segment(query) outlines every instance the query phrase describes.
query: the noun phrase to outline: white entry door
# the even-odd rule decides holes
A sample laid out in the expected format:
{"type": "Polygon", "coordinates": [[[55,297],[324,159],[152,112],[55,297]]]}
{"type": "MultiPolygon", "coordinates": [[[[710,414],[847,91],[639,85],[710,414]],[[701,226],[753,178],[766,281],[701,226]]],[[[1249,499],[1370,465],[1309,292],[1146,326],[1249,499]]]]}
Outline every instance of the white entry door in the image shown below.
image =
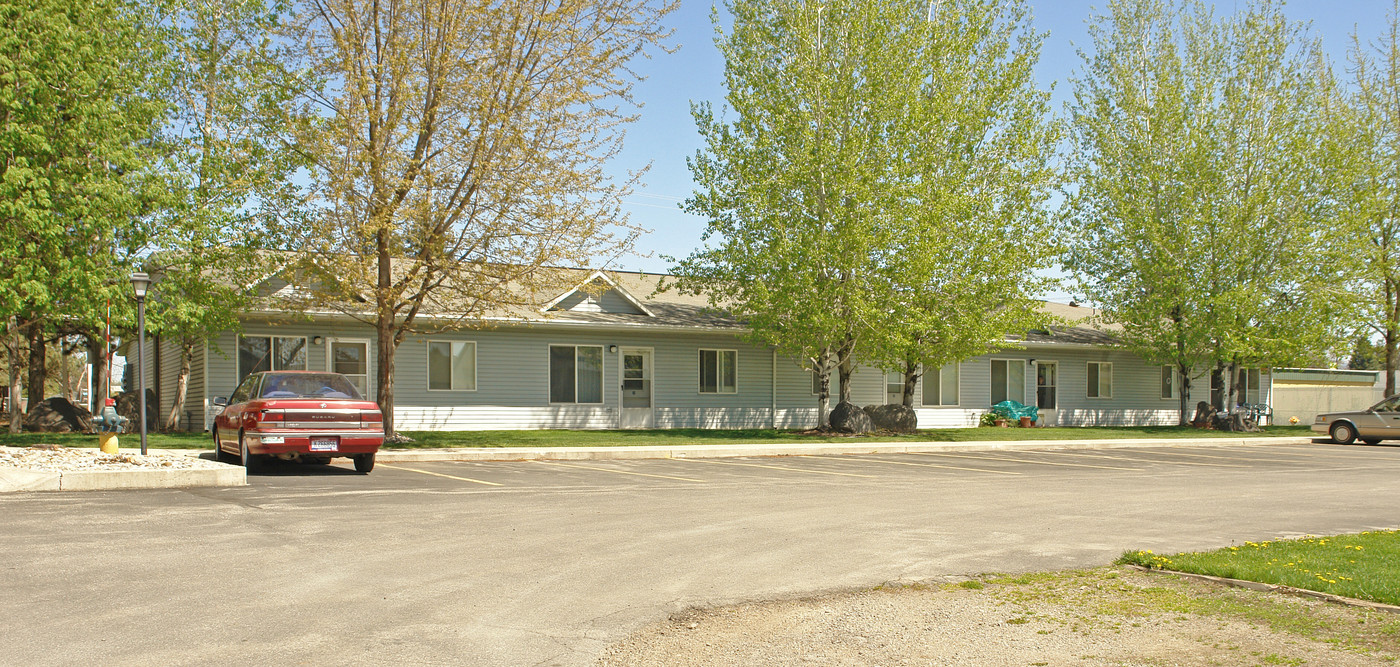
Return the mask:
{"type": "Polygon", "coordinates": [[[1037,361],[1036,366],[1036,403],[1039,408],[1039,424],[1043,426],[1057,426],[1057,375],[1058,367],[1057,362],[1037,361]]]}
{"type": "Polygon", "coordinates": [[[620,428],[650,428],[654,427],[652,376],[652,350],[648,348],[622,348],[619,355],[620,359],[621,395],[620,428]]]}

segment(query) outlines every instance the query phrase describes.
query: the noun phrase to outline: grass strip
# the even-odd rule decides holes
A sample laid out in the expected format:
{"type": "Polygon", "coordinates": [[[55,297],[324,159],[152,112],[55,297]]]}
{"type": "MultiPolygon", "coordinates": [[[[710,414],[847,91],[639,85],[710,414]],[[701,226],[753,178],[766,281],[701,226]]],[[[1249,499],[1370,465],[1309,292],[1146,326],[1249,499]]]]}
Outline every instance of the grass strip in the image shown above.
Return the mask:
{"type": "Polygon", "coordinates": [[[1333,536],[1245,543],[1212,551],[1181,553],[1168,556],[1154,554],[1151,550],[1126,551],[1116,562],[1154,568],[1280,585],[1400,606],[1400,529],[1333,536]]]}
{"type": "MultiPolygon", "coordinates": [[[[446,448],[659,446],[758,443],[932,442],[1020,441],[1125,439],[1132,438],[1203,439],[1240,436],[1291,437],[1311,435],[1307,426],[1274,426],[1252,435],[1173,426],[1149,426],[1145,427],[970,428],[926,429],[910,434],[877,433],[858,436],[822,434],[799,430],[761,429],[539,430],[457,431],[403,431],[413,442],[392,444],[391,448],[446,448]]],[[[89,434],[20,433],[0,435],[0,445],[23,446],[46,444],[80,447],[97,447],[97,436],[89,434]]],[[[211,435],[201,432],[152,433],[148,433],[148,448],[212,448],[211,435]]],[[[139,447],[139,434],[125,433],[119,436],[122,448],[139,447]]]]}

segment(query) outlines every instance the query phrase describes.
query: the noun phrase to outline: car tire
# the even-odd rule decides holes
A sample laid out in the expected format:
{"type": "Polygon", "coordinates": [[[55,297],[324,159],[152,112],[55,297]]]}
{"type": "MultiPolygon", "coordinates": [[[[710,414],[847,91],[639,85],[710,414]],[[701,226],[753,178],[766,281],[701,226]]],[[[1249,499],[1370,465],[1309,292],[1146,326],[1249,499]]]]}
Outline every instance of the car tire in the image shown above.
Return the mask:
{"type": "Polygon", "coordinates": [[[1330,427],[1329,433],[1333,441],[1339,444],[1346,445],[1350,445],[1356,440],[1357,434],[1354,426],[1347,422],[1337,422],[1330,427]]]}
{"type": "Polygon", "coordinates": [[[228,453],[225,453],[224,448],[224,444],[218,438],[218,427],[214,427],[214,461],[222,462],[220,464],[227,464],[228,460],[228,453]]]}
{"type": "Polygon", "coordinates": [[[244,435],[240,431],[239,440],[240,462],[247,472],[254,472],[259,466],[260,461],[258,456],[251,453],[248,449],[244,435]]]}
{"type": "Polygon", "coordinates": [[[353,457],[354,467],[356,471],[362,474],[368,474],[375,467],[375,453],[357,455],[353,457]]]}
{"type": "Polygon", "coordinates": [[[1380,438],[1361,438],[1361,442],[1368,445],[1374,445],[1378,444],[1383,440],[1380,438]]]}

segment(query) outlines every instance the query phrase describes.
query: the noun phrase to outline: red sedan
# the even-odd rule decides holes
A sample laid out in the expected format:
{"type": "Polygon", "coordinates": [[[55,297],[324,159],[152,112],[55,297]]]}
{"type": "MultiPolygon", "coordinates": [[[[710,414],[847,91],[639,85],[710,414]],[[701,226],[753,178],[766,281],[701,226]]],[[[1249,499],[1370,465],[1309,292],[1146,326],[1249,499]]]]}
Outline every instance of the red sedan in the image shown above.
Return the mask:
{"type": "Polygon", "coordinates": [[[213,435],[217,459],[224,460],[228,454],[237,453],[243,466],[252,471],[262,457],[275,457],[286,460],[325,463],[338,456],[352,458],[356,471],[367,474],[373,468],[376,454],[384,439],[382,414],[377,404],[363,398],[348,379],[337,373],[306,371],[254,372],[242,382],[229,399],[215,398],[213,404],[224,408],[214,421],[213,435]]]}

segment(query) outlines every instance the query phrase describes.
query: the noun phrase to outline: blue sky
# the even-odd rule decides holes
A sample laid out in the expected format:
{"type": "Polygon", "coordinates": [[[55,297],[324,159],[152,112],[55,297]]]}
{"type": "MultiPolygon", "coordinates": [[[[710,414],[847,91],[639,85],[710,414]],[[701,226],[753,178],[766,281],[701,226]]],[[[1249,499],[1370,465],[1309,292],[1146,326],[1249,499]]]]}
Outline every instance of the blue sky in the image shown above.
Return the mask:
{"type": "MultiPolygon", "coordinates": [[[[626,257],[614,269],[666,271],[670,264],[659,255],[686,256],[699,245],[706,221],[679,211],[676,205],[693,191],[693,183],[685,160],[702,146],[689,111],[691,100],[721,102],[725,91],[721,87],[723,62],[713,43],[714,29],[710,17],[711,3],[705,0],[684,0],[667,21],[676,30],[670,42],[681,47],[674,54],[658,53],[637,68],[647,79],[636,87],[637,98],[645,104],[638,122],[629,129],[625,149],[611,167],[620,179],[628,171],[652,164],[639,189],[625,201],[633,222],[651,231],[638,240],[637,251],[653,255],[626,257]]],[[[1055,85],[1053,108],[1059,113],[1068,93],[1067,80],[1081,64],[1075,48],[1088,46],[1085,25],[1093,7],[1102,7],[1104,3],[1075,0],[1030,0],[1036,29],[1048,32],[1036,72],[1042,88],[1055,85]]],[[[1286,5],[1286,13],[1295,21],[1310,22],[1312,33],[1319,36],[1341,75],[1354,30],[1366,41],[1380,37],[1392,0],[1297,0],[1286,5]]],[[[1218,13],[1234,12],[1235,2],[1216,2],[1218,13]]]]}

